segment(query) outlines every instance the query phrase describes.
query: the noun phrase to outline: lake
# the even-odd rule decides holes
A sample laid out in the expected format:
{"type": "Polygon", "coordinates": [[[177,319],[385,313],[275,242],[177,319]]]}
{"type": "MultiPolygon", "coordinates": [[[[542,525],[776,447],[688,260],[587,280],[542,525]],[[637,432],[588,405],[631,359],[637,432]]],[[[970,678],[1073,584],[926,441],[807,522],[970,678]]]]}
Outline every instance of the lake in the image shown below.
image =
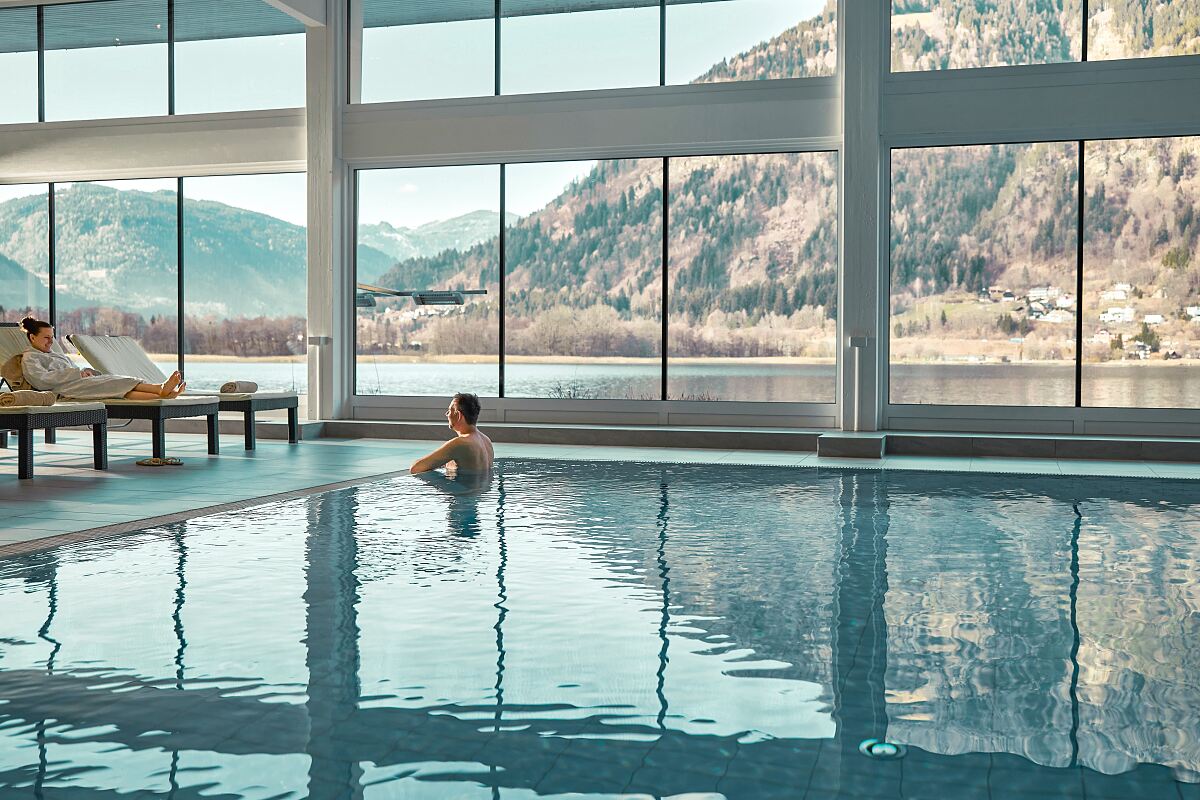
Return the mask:
{"type": "MultiPolygon", "coordinates": [[[[1074,399],[1074,367],[1068,364],[1041,365],[1027,364],[930,364],[892,366],[891,402],[901,404],[1072,406],[1074,399]]],[[[686,363],[671,367],[668,390],[672,399],[793,402],[833,402],[835,366],[828,364],[744,364],[720,362],[711,364],[686,363]]],[[[661,372],[658,364],[542,364],[508,363],[506,370],[506,397],[556,397],[582,399],[659,399],[661,372]]],[[[1200,408],[1200,363],[1168,364],[1127,362],[1084,367],[1083,405],[1101,407],[1200,408]]],[[[499,374],[495,364],[456,364],[373,362],[364,359],[358,363],[357,392],[364,395],[421,395],[448,396],[457,391],[473,391],[484,396],[497,396],[499,374]]],[[[230,379],[252,379],[265,388],[286,388],[307,393],[307,371],[303,363],[227,362],[192,361],[187,364],[187,378],[192,389],[211,392],[230,379]]],[[[159,361],[160,368],[170,372],[174,363],[159,361]]]]}

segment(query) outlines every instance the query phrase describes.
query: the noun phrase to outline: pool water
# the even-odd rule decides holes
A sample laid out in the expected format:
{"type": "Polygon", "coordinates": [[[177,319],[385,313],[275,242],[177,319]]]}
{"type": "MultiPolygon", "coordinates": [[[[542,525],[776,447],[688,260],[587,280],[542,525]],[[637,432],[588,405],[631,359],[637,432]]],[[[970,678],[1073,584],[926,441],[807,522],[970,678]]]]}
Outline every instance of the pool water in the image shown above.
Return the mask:
{"type": "Polygon", "coordinates": [[[1200,798],[1200,493],[1185,481],[814,470],[733,466],[504,460],[484,484],[407,476],[0,561],[0,798],[666,798],[1200,798]]]}

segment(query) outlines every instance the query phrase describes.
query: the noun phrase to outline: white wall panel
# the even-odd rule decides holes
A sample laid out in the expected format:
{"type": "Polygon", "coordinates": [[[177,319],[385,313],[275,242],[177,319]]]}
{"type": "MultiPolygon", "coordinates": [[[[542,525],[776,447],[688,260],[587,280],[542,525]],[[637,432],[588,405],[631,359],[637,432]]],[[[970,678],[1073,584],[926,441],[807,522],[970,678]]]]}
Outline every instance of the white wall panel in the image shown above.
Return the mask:
{"type": "Polygon", "coordinates": [[[798,149],[829,149],[837,146],[840,130],[836,86],[832,78],[750,85],[731,84],[481,98],[453,101],[376,104],[351,107],[345,116],[343,156],[357,167],[534,160],[597,157],[613,158],[662,154],[678,155],[798,149]]]}
{"type": "Polygon", "coordinates": [[[0,183],[22,183],[100,179],[203,175],[303,170],[305,166],[305,115],[300,108],[273,111],[75,122],[65,122],[0,126],[0,183]]]}

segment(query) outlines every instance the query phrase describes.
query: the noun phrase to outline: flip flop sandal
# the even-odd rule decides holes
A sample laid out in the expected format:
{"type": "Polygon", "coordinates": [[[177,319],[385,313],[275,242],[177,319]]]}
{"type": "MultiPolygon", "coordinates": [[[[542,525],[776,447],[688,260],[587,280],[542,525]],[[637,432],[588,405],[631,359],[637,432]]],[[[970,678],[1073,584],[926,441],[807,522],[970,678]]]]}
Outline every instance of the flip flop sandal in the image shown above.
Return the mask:
{"type": "Polygon", "coordinates": [[[167,457],[162,460],[163,464],[169,466],[178,466],[183,465],[184,462],[180,459],[176,457],[167,457]]]}
{"type": "Polygon", "coordinates": [[[155,457],[151,457],[136,461],[136,465],[142,466],[159,467],[165,465],[166,460],[155,457]]]}

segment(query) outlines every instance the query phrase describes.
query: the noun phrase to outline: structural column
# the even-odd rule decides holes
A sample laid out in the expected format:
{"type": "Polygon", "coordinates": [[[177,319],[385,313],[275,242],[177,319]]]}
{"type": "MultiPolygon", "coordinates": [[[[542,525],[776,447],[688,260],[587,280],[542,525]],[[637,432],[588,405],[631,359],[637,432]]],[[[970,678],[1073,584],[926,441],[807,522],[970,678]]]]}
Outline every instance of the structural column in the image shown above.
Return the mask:
{"type": "Polygon", "coordinates": [[[352,388],[353,346],[353,313],[349,293],[352,289],[352,260],[346,235],[351,219],[349,175],[341,156],[342,112],[347,100],[347,35],[348,15],[345,1],[326,0],[326,25],[307,28],[307,117],[306,122],[308,201],[308,354],[309,392],[308,413],[309,419],[333,419],[345,417],[352,388]]]}
{"type": "Polygon", "coordinates": [[[843,146],[840,161],[840,245],[841,279],[839,283],[839,426],[845,430],[877,430],[880,426],[884,385],[882,378],[884,351],[880,341],[881,291],[885,284],[886,263],[881,263],[884,185],[881,146],[881,82],[884,76],[890,6],[889,0],[841,0],[838,11],[838,46],[843,146]]]}

